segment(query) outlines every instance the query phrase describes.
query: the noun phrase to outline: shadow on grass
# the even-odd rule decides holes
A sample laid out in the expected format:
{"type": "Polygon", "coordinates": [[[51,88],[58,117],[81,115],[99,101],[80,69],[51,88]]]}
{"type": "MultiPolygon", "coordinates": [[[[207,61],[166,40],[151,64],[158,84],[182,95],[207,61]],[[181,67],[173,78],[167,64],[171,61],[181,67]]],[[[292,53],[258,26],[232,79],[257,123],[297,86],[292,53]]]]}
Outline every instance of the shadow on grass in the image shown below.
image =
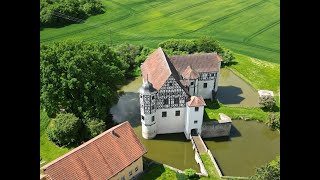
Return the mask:
{"type": "Polygon", "coordinates": [[[233,61],[227,64],[221,64],[221,68],[228,67],[232,67],[230,66],[236,65],[239,63],[235,61],[233,61]]]}

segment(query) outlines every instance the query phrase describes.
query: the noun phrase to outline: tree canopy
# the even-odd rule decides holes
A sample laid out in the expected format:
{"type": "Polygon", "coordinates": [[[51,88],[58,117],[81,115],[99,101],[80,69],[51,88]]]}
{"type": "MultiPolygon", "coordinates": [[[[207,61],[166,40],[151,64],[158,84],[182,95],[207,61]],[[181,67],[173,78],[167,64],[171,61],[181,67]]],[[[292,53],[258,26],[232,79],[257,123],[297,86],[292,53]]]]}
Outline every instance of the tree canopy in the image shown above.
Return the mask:
{"type": "Polygon", "coordinates": [[[228,49],[225,48],[221,46],[219,42],[211,37],[207,36],[206,36],[195,39],[190,40],[182,39],[171,39],[161,42],[158,46],[162,47],[168,55],[178,55],[185,54],[202,53],[206,53],[217,52],[222,58],[223,59],[222,64],[225,65],[230,65],[233,59],[235,59],[232,52],[228,49]]]}
{"type": "Polygon", "coordinates": [[[117,58],[116,54],[106,45],[95,43],[87,43],[79,41],[67,41],[63,42],[59,42],[49,45],[42,45],[40,49],[40,95],[41,103],[50,117],[54,117],[57,112],[61,109],[66,109],[64,111],[74,113],[79,119],[94,117],[105,120],[108,114],[109,109],[116,101],[118,97],[117,92],[117,88],[124,80],[124,71],[123,62],[117,58]]]}
{"type": "Polygon", "coordinates": [[[46,26],[44,27],[58,26],[70,24],[75,23],[75,22],[67,18],[60,17],[61,15],[65,16],[70,16],[69,18],[73,17],[74,18],[79,18],[84,19],[88,17],[89,16],[99,14],[103,12],[103,8],[102,3],[98,0],[40,0],[40,25],[41,27],[46,26]]]}

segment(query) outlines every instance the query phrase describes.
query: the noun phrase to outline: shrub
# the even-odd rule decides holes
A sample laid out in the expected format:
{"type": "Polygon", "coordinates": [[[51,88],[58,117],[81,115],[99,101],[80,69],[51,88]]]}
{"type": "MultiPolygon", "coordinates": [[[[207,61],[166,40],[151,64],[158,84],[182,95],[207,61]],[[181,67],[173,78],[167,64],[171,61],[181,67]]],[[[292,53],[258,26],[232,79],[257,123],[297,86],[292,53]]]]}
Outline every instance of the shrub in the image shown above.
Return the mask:
{"type": "Polygon", "coordinates": [[[259,104],[261,105],[262,109],[268,111],[272,111],[272,110],[274,107],[276,103],[276,99],[275,101],[274,97],[270,96],[263,96],[259,97],[259,104]]]}
{"type": "Polygon", "coordinates": [[[51,124],[48,126],[47,131],[47,137],[57,145],[60,146],[68,145],[72,143],[76,143],[80,141],[80,130],[82,126],[81,120],[74,115],[74,114],[69,113],[66,113],[62,114],[57,114],[56,118],[51,120],[51,124]]]}
{"type": "Polygon", "coordinates": [[[171,39],[164,41],[158,44],[160,45],[157,45],[164,49],[168,49],[167,50],[171,49],[171,51],[172,51],[189,52],[187,53],[191,54],[197,51],[197,47],[194,41],[193,40],[179,39],[171,39]]]}
{"type": "Polygon", "coordinates": [[[196,170],[195,170],[191,168],[187,169],[186,170],[185,168],[184,173],[189,179],[191,178],[193,178],[197,177],[196,170]]]}
{"type": "Polygon", "coordinates": [[[86,137],[90,139],[100,134],[104,131],[106,130],[106,125],[104,121],[96,118],[91,118],[84,120],[84,122],[86,129],[86,137]]]}
{"type": "Polygon", "coordinates": [[[279,129],[280,129],[280,115],[279,113],[275,113],[271,112],[273,113],[269,113],[268,117],[268,121],[266,123],[270,128],[274,130],[279,129]]]}
{"type": "Polygon", "coordinates": [[[250,180],[280,180],[280,157],[278,156],[276,160],[274,160],[271,162],[261,167],[256,169],[256,172],[254,176],[249,177],[250,180]]]}

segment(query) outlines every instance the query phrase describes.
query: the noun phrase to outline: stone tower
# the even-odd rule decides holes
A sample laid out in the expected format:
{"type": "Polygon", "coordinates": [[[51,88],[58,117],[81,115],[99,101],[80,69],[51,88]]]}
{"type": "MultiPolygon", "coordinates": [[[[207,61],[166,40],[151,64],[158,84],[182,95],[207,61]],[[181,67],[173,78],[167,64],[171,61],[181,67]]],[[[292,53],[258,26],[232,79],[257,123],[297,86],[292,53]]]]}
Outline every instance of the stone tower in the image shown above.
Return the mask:
{"type": "Polygon", "coordinates": [[[156,122],[155,116],[156,110],[156,102],[157,96],[156,98],[157,91],[149,81],[148,80],[144,82],[142,86],[139,90],[140,106],[141,117],[142,129],[142,134],[143,138],[147,139],[151,139],[155,137],[157,133],[156,122]]]}

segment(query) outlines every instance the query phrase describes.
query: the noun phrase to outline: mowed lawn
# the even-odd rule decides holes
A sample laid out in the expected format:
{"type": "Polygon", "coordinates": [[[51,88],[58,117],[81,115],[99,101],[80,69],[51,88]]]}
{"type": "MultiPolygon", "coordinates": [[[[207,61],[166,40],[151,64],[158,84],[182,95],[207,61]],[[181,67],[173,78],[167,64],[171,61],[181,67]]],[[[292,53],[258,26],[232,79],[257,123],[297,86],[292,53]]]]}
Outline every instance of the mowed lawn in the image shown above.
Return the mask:
{"type": "Polygon", "coordinates": [[[57,158],[71,150],[72,149],[65,148],[61,148],[57,146],[52,142],[49,140],[45,132],[45,131],[47,127],[50,122],[50,118],[48,117],[46,112],[44,110],[40,110],[40,156],[42,157],[42,161],[45,161],[45,163],[41,164],[40,167],[57,158]]]}
{"type": "Polygon", "coordinates": [[[276,63],[280,63],[280,7],[279,9],[280,0],[191,0],[187,1],[179,0],[156,0],[152,1],[148,0],[102,0],[106,10],[104,14],[90,17],[83,24],[74,24],[60,28],[46,28],[40,31],[40,37],[41,43],[50,43],[61,40],[70,39],[77,39],[87,41],[96,41],[113,44],[126,43],[146,45],[152,48],[156,48],[159,42],[172,38],[183,39],[191,39],[206,35],[211,36],[217,39],[226,47],[238,53],[276,63]]]}
{"type": "Polygon", "coordinates": [[[275,96],[278,96],[278,92],[280,91],[280,65],[276,63],[272,63],[261,60],[243,55],[239,54],[235,54],[235,65],[231,65],[228,69],[232,70],[234,73],[246,81],[253,86],[256,90],[260,90],[262,89],[267,90],[271,90],[273,91],[275,96]]]}

